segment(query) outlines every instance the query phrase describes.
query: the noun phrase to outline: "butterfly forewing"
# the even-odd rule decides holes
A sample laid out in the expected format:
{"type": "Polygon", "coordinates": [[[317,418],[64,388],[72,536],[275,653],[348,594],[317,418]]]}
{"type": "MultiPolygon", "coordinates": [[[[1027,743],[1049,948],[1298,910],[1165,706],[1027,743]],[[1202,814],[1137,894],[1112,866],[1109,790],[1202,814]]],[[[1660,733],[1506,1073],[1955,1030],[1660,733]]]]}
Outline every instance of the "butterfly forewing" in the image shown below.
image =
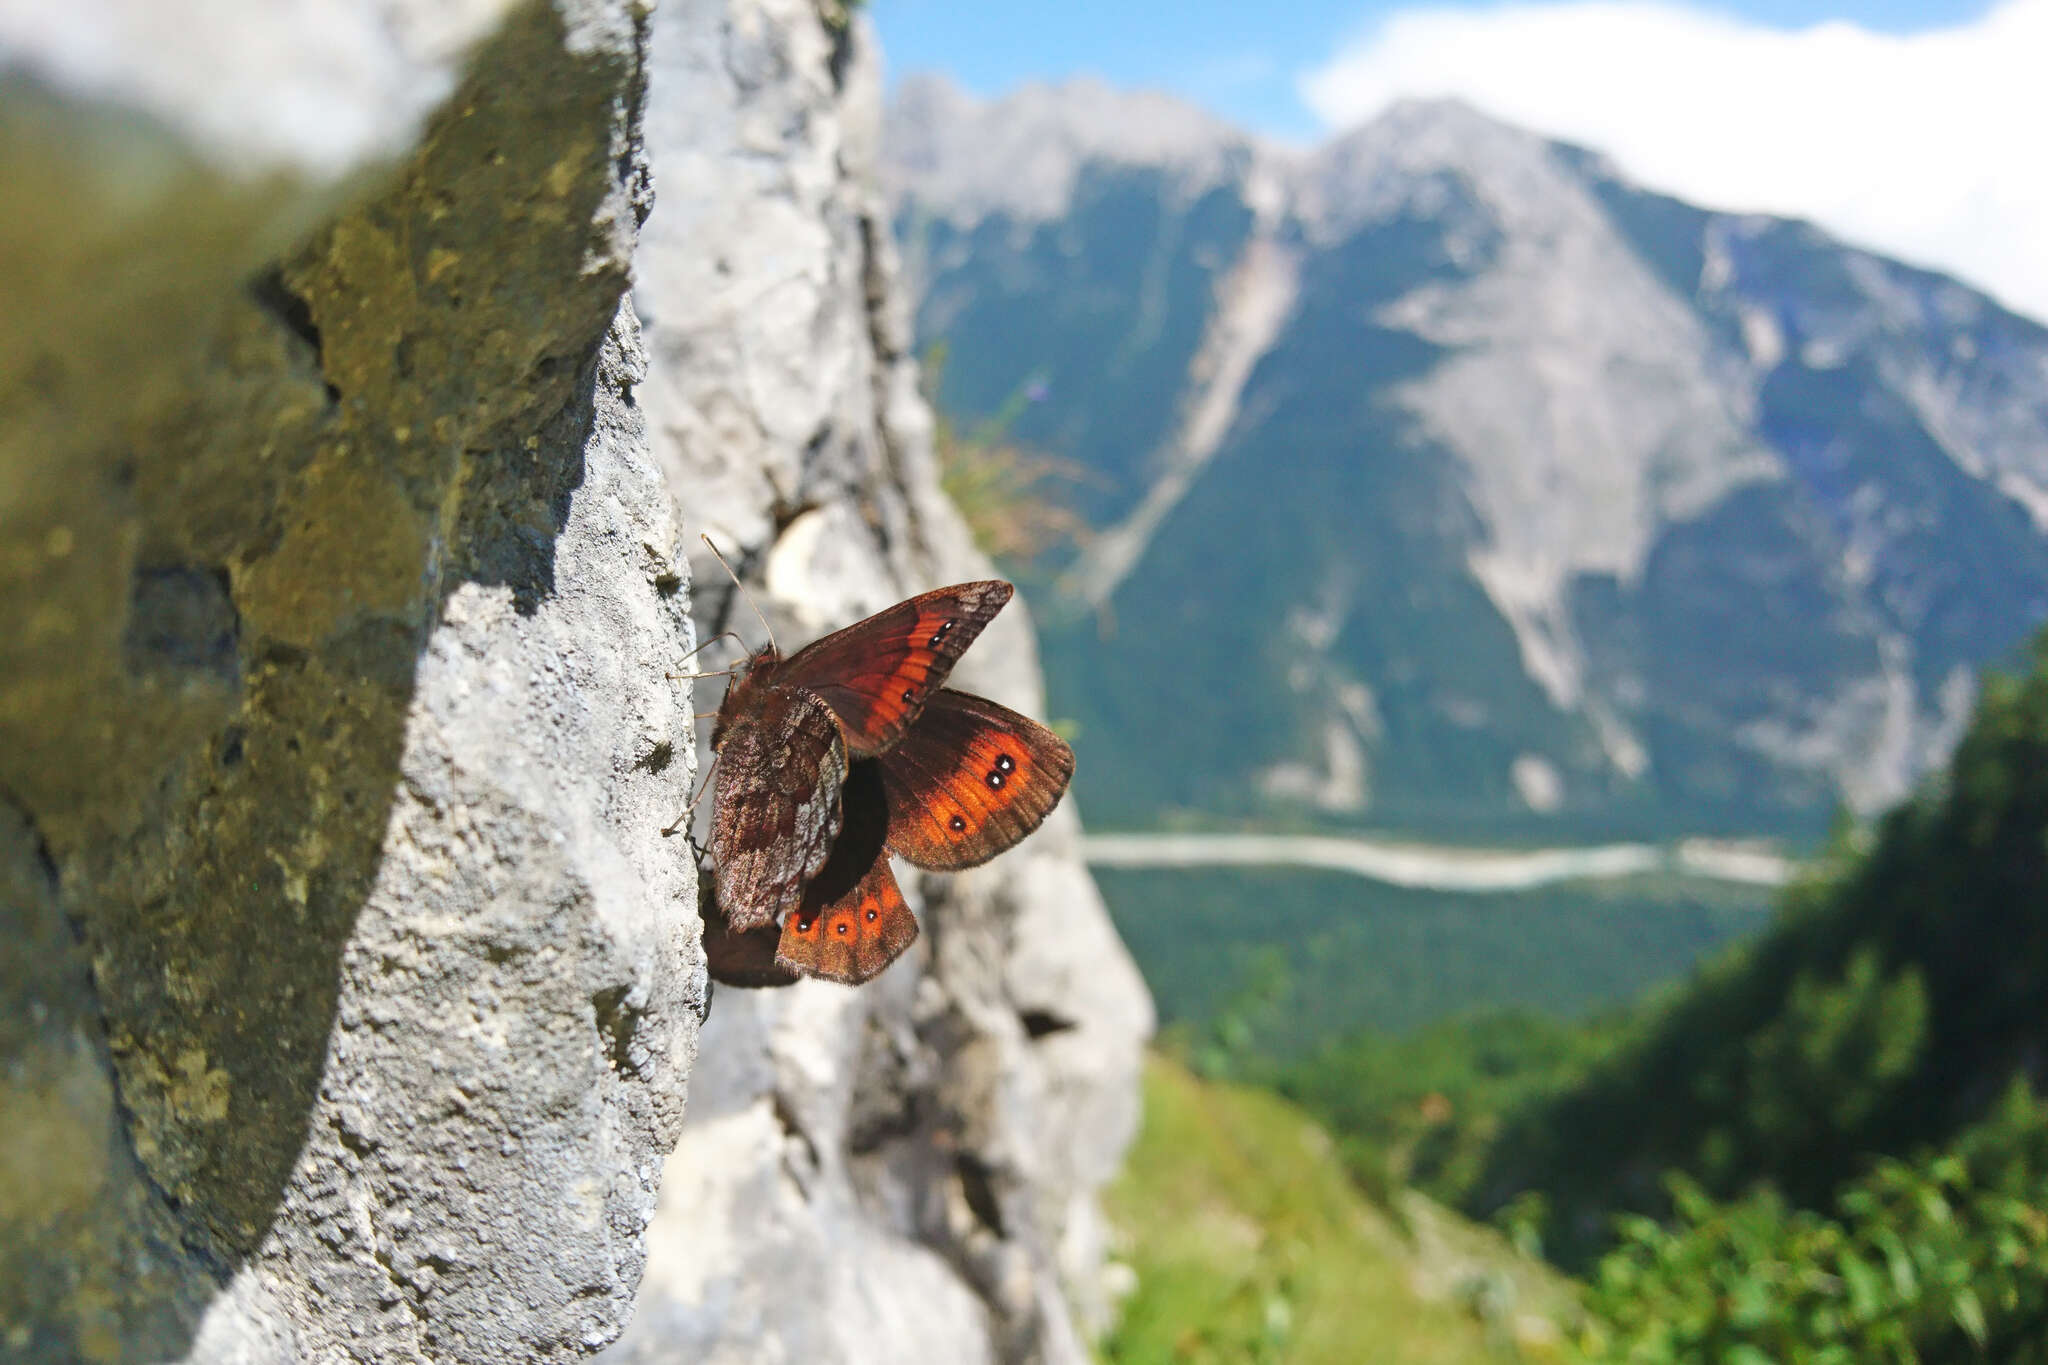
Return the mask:
{"type": "Polygon", "coordinates": [[[1012,586],[1002,580],[962,583],[919,595],[813,643],[781,664],[779,684],[802,687],[826,702],[838,719],[853,757],[879,754],[898,742],[949,675],[951,667],[1013,594],[1012,586]]]}
{"type": "Polygon", "coordinates": [[[734,931],[743,932],[768,923],[801,901],[805,887],[824,865],[841,825],[841,790],[849,761],[837,722],[823,702],[798,689],[772,688],[760,694],[759,704],[730,719],[720,737],[713,836],[717,898],[734,931]]]}
{"type": "Polygon", "coordinates": [[[1014,846],[1042,823],[1066,790],[1075,765],[1070,747],[1049,729],[990,700],[946,688],[932,696],[915,726],[878,760],[889,817],[887,843],[890,850],[923,869],[950,870],[977,865],[1014,846]]]}

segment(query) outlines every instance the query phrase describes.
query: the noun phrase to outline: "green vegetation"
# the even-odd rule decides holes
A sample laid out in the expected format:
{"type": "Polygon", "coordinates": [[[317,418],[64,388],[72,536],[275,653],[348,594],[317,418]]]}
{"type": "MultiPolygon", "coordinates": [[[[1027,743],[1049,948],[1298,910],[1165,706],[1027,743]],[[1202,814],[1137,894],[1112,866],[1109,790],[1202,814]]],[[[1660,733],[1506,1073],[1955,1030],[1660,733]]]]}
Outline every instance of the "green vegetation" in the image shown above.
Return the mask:
{"type": "Polygon", "coordinates": [[[1252,211],[1222,188],[1187,202],[1164,172],[1091,166],[1080,171],[1068,217],[1061,223],[1024,224],[997,212],[966,228],[946,218],[908,214],[895,225],[905,256],[924,279],[917,330],[921,343],[947,342],[949,363],[932,384],[936,407],[959,418],[984,421],[1011,410],[1008,436],[1030,447],[1073,459],[1097,475],[1078,506],[1091,523],[1105,526],[1130,509],[1147,483],[1145,464],[1170,432],[1205,327],[1219,276],[1239,254],[1253,222],[1252,211]],[[1044,400],[1013,408],[1020,392],[1041,392],[1044,400]]]}
{"type": "Polygon", "coordinates": [[[1456,1198],[1470,1188],[1499,1135],[1503,1117],[1533,1099],[1553,1094],[1575,1082],[1606,1045],[1610,1022],[1573,1023],[1525,1010],[1486,1010],[1458,1016],[1405,1035],[1373,1031],[1355,1035],[1265,1073],[1273,1086],[1338,1133],[1340,1154],[1362,1188],[1381,1196],[1410,1185],[1439,1198],[1456,1198]]]}
{"type": "Polygon", "coordinates": [[[936,438],[942,464],[942,487],[963,515],[979,547],[1006,566],[1025,567],[1049,550],[1075,544],[1085,538],[1088,529],[1061,497],[1060,485],[1077,482],[1074,465],[1036,454],[1012,443],[967,441],[955,436],[942,421],[936,438]]]}
{"type": "MultiPolygon", "coordinates": [[[[1586,1313],[1564,1357],[1591,1365],[1983,1363],[2048,1365],[2048,1105],[2037,1098],[2048,1068],[2048,638],[2029,678],[1988,678],[1979,710],[1946,775],[1860,840],[1843,831],[1813,877],[1792,890],[1767,934],[1725,951],[1691,980],[1577,1023],[1523,1011],[1470,1012],[1403,1033],[1367,1030],[1292,1052],[1273,1045],[1322,1004],[1305,999],[1287,952],[1244,953],[1237,985],[1176,1037],[1204,1074],[1264,1082],[1326,1125],[1352,1189],[1399,1222],[1422,1189],[1506,1226],[1515,1242],[1587,1274],[1586,1313]]],[[[1263,1190],[1269,1166],[1173,1133],[1230,1189],[1263,1190]]]]}
{"type": "MultiPolygon", "coordinates": [[[[1196,1078],[1161,1062],[1148,1080],[1147,1128],[1113,1199],[1140,1285],[1108,1352],[1112,1360],[1480,1360],[1512,1340],[1492,1290],[1467,1295],[1486,1322],[1411,1292],[1437,1196],[1587,1277],[1590,1315],[1563,1352],[1591,1363],[2048,1362],[2048,1107],[2034,1097],[2048,1087],[2048,642],[2028,678],[1993,678],[1949,772],[1859,840],[1843,834],[1755,940],[1761,894],[1660,880],[1480,897],[1409,892],[1314,871],[1109,870],[1099,880],[1196,1078]]],[[[1444,838],[1543,840],[1763,832],[1801,847],[1820,841],[1837,793],[1825,776],[1744,738],[1820,708],[1878,672],[1898,638],[1923,699],[2006,650],[2048,602],[2048,550],[2013,500],[1960,468],[1892,380],[1902,358],[2038,346],[2039,329],[1993,310],[1959,323],[1935,277],[1885,266],[1890,296],[1922,302],[1869,329],[1872,266],[1796,224],[1745,224],[1725,278],[1703,291],[1701,262],[1726,221],[1612,181],[1589,162],[1579,169],[1637,251],[1730,347],[1759,307],[1786,325],[1788,348],[1758,392],[1753,434],[1787,476],[1747,485],[1658,534],[1636,571],[1574,578],[1564,603],[1593,675],[1631,679],[1623,719],[1654,758],[1640,778],[1621,779],[1583,717],[1558,710],[1524,670],[1517,640],[1470,572],[1484,538],[1458,467],[1397,398],[1442,355],[1385,320],[1384,304],[1485,265],[1487,216],[1446,182],[1444,213],[1384,220],[1303,255],[1300,305],[1250,378],[1230,433],[1097,615],[1039,597],[1053,713],[1073,721],[1079,801],[1107,826],[1341,824],[1268,794],[1273,765],[1319,758],[1333,717],[1364,742],[1374,824],[1444,838]],[[1508,775],[1530,753],[1553,764],[1564,805],[1536,816],[1508,775]],[[1875,495],[1888,512],[1868,583],[1840,577],[1875,495]]],[[[1033,534],[1049,581],[1080,536],[1129,512],[1181,407],[1220,271],[1237,258],[1250,215],[1226,190],[1184,202],[1153,173],[1093,169],[1057,224],[914,222],[907,249],[931,265],[920,332],[953,341],[939,405],[981,423],[947,476],[991,545],[1054,474],[1001,434],[1086,468],[1070,526],[1033,534]]]]}
{"type": "Polygon", "coordinates": [[[1867,851],[1857,853],[1843,840],[1816,878],[1792,892],[1772,932],[1715,964],[1693,987],[1646,1017],[1580,1084],[1524,1107],[1505,1125],[1469,1196],[1473,1208],[1490,1211],[1522,1191],[1538,1191],[1549,1207],[1545,1241],[1567,1264],[1581,1265],[1605,1246],[1615,1214],[1667,1212],[1663,1173],[1680,1171],[1715,1198],[1732,1198],[1755,1182],[1770,1182],[1796,1207],[1821,1208],[1872,1159],[1944,1144],[1984,1115],[2017,1075],[2040,1081],[2048,1067],[2048,689],[2048,639],[2030,678],[1987,678],[1980,708],[1944,779],[1882,821],[1867,851]]]}
{"type": "MultiPolygon", "coordinates": [[[[1008,435],[1010,428],[1029,403],[1028,392],[1020,389],[1000,411],[965,432],[941,412],[936,417],[934,444],[944,491],[962,515],[979,547],[1012,573],[1021,573],[1050,551],[1064,555],[1087,538],[1090,529],[1074,506],[1074,492],[1096,481],[1083,466],[1036,452],[1008,435]]],[[[942,381],[948,350],[942,341],[928,348],[921,365],[928,398],[942,381]]]]}
{"type": "Polygon", "coordinates": [[[865,0],[817,0],[817,8],[820,19],[829,31],[842,34],[849,29],[854,14],[863,4],[865,0]]]}
{"type": "Polygon", "coordinates": [[[1952,1150],[1911,1163],[1887,1160],[1843,1190],[1831,1215],[1793,1208],[1771,1187],[1719,1204],[1683,1175],[1671,1179],[1676,1216],[1670,1226],[1638,1215],[1622,1222],[1622,1244],[1600,1261],[1590,1300],[1600,1325],[1584,1333],[1588,1361],[1656,1365],[1709,1361],[1864,1365],[1868,1362],[1998,1362],[2002,1365],[2040,1365],[2048,1356],[2048,1111],[2024,1087],[2015,1087],[1991,1119],[1967,1132],[1952,1150]]]}
{"type": "Polygon", "coordinates": [[[1517,893],[1450,894],[1393,887],[1340,873],[1310,870],[1193,868],[1187,869],[1100,869],[1097,876],[1120,932],[1141,965],[1167,1023],[1203,1029],[1241,986],[1253,958],[1269,949],[1282,955],[1288,978],[1288,1005],[1260,1023],[1258,1050],[1274,1058],[1292,1057],[1366,1029],[1401,1032],[1480,1007],[1517,1006],[1555,1016],[1577,1015],[1627,999],[1688,971],[1701,957],[1764,926],[1772,893],[1759,889],[1668,877],[1550,886],[1517,893]]]}
{"type": "Polygon", "coordinates": [[[1122,1174],[1108,1193],[1108,1211],[1137,1282],[1100,1354],[1118,1365],[1278,1362],[1343,1365],[1374,1359],[1416,1365],[1481,1365],[1558,1359],[1578,1314],[1569,1286],[1540,1263],[1520,1256],[1501,1238],[1415,1197],[1396,1216],[1366,1201],[1350,1184],[1325,1132],[1296,1108],[1260,1089],[1200,1080],[1172,1061],[1155,1057],[1146,1066],[1144,1124],[1122,1174]]]}

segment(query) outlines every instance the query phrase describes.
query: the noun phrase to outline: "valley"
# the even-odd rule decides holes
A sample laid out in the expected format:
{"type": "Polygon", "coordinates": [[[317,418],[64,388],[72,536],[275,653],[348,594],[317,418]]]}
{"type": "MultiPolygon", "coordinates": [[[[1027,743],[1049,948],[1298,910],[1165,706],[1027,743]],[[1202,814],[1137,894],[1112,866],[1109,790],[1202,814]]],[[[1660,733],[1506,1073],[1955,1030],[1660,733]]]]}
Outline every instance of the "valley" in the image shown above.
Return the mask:
{"type": "Polygon", "coordinates": [[[1527,849],[1474,847],[1353,837],[1219,832],[1206,833],[1096,833],[1084,838],[1084,857],[1092,866],[1116,868],[1231,866],[1314,868],[1348,873],[1368,880],[1413,889],[1475,893],[1520,891],[1563,883],[1661,875],[1762,887],[1780,887],[1791,879],[1797,864],[1766,845],[1688,838],[1667,846],[1637,843],[1527,849]]]}

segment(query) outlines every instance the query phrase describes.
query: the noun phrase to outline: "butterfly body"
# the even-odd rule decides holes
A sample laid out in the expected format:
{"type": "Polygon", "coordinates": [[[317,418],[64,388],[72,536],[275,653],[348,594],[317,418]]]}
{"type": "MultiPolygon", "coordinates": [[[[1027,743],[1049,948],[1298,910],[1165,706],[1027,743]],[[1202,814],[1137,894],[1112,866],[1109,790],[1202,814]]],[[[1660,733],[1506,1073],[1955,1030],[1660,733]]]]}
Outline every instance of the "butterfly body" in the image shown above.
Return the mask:
{"type": "Polygon", "coordinates": [[[917,924],[888,867],[891,852],[922,868],[952,870],[976,865],[1014,845],[1043,821],[1065,790],[1074,765],[1070,749],[1046,728],[998,704],[942,686],[952,666],[1012,594],[1011,584],[993,580],[943,588],[906,600],[783,658],[772,647],[754,655],[719,707],[711,741],[718,758],[712,843],[716,908],[724,923],[705,940],[715,970],[729,962],[734,984],[778,984],[801,973],[854,984],[878,974],[916,938],[917,924]],[[769,933],[777,934],[773,972],[762,965],[769,933]]]}

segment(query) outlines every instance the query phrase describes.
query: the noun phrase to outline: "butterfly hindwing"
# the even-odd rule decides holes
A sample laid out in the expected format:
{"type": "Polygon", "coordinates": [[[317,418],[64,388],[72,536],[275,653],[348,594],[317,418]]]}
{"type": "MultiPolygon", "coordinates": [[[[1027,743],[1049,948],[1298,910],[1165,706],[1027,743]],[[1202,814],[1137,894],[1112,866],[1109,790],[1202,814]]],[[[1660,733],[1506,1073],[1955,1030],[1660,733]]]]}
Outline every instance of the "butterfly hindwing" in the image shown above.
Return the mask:
{"type": "Polygon", "coordinates": [[[917,938],[917,923],[898,886],[885,856],[877,860],[869,873],[852,892],[838,900],[815,908],[808,903],[785,918],[775,962],[788,970],[849,985],[862,985],[890,965],[917,938]]]}
{"type": "Polygon", "coordinates": [[[825,864],[841,826],[841,790],[847,770],[847,755],[837,722],[824,703],[798,689],[778,688],[761,693],[760,704],[733,718],[720,736],[712,842],[716,858],[716,896],[733,930],[741,933],[773,922],[778,915],[799,905],[807,884],[825,864]]]}
{"type": "Polygon", "coordinates": [[[922,869],[950,870],[977,865],[1015,845],[1043,822],[1065,791],[1073,771],[1074,758],[1068,745],[1043,725],[982,697],[942,688],[926,704],[916,726],[877,761],[886,798],[889,849],[922,869]]]}
{"type": "Polygon", "coordinates": [[[709,977],[722,984],[746,988],[768,988],[792,985],[799,975],[775,961],[781,929],[773,922],[745,931],[735,931],[716,900],[711,878],[705,877],[700,883],[701,938],[709,977]]]}
{"type": "Polygon", "coordinates": [[[841,723],[849,751],[855,758],[881,753],[899,741],[949,674],[952,666],[1015,591],[1007,581],[989,580],[952,585],[919,595],[813,643],[783,662],[778,681],[786,686],[801,686],[825,702],[841,723]]]}

